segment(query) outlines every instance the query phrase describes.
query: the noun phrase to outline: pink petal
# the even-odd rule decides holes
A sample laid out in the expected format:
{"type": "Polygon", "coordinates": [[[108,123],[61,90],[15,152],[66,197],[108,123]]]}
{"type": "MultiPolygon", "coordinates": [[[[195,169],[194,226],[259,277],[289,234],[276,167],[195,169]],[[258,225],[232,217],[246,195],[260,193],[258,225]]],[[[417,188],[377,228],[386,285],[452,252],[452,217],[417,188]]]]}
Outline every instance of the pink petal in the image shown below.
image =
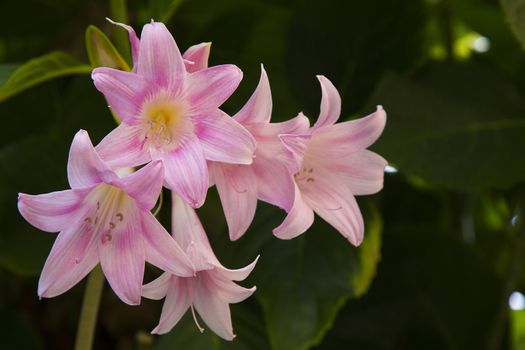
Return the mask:
{"type": "Polygon", "coordinates": [[[218,267],[218,270],[220,270],[221,274],[225,276],[227,279],[235,281],[242,281],[247,278],[250,273],[251,273],[259,259],[258,255],[255,260],[253,262],[246,266],[242,268],[238,269],[227,269],[221,266],[218,267]]]}
{"type": "Polygon", "coordinates": [[[144,26],[141,36],[137,72],[138,74],[163,87],[168,88],[173,91],[177,91],[180,88],[186,73],[184,63],[182,57],[173,37],[163,23],[153,22],[144,26]]]}
{"type": "Polygon", "coordinates": [[[140,165],[149,162],[151,159],[149,152],[143,147],[144,141],[144,132],[141,125],[130,126],[124,123],[122,123],[105,137],[96,147],[96,149],[100,156],[110,167],[114,169],[122,167],[131,167],[140,165]]]}
{"type": "Polygon", "coordinates": [[[305,232],[312,224],[314,220],[314,215],[313,211],[310,207],[304,200],[302,195],[297,185],[295,185],[294,205],[281,225],[274,229],[273,230],[273,234],[280,239],[291,239],[305,232]]]}
{"type": "Polygon", "coordinates": [[[252,295],[256,291],[256,287],[249,288],[245,288],[240,286],[233,282],[224,275],[220,271],[214,270],[216,271],[206,271],[201,273],[206,274],[210,285],[212,285],[218,295],[220,299],[228,303],[238,303],[243,301],[252,295]]]}
{"type": "Polygon", "coordinates": [[[32,225],[44,231],[51,232],[57,232],[70,227],[72,222],[79,218],[86,213],[89,208],[82,205],[85,198],[92,188],[78,189],[53,192],[47,194],[35,195],[31,195],[20,193],[18,199],[18,208],[23,217],[32,225]]]}
{"type": "Polygon", "coordinates": [[[289,169],[285,163],[259,154],[255,159],[252,168],[257,180],[258,194],[258,198],[266,202],[279,207],[287,211],[291,210],[294,200],[294,183],[289,169]]]}
{"type": "Polygon", "coordinates": [[[170,273],[166,272],[151,282],[143,286],[142,295],[143,296],[149,299],[155,300],[159,300],[164,298],[167,294],[171,279],[173,275],[170,273]]]}
{"type": "Polygon", "coordinates": [[[375,112],[366,117],[329,126],[321,129],[315,132],[312,138],[312,149],[329,149],[335,155],[339,155],[343,156],[349,153],[367,148],[375,142],[381,134],[385,126],[386,120],[386,114],[382,107],[378,106],[375,112]]]}
{"type": "Polygon", "coordinates": [[[222,300],[214,287],[214,283],[210,281],[208,277],[203,272],[203,277],[193,280],[194,284],[193,290],[194,294],[193,303],[197,311],[209,328],[222,338],[226,340],[233,340],[234,337],[230,311],[228,302],[222,300]]]}
{"type": "Polygon", "coordinates": [[[187,279],[177,277],[173,276],[171,279],[162,310],[159,323],[155,329],[150,333],[155,334],[164,334],[170,331],[179,321],[191,305],[191,301],[187,283],[187,279]]]}
{"type": "Polygon", "coordinates": [[[144,210],[148,211],[153,208],[159,196],[163,183],[163,179],[164,169],[161,161],[153,161],[136,172],[122,178],[115,182],[115,185],[123,190],[136,201],[139,206],[144,210]]]}
{"type": "Polygon", "coordinates": [[[164,228],[151,213],[146,211],[142,213],[142,223],[145,246],[145,250],[146,260],[152,264],[165,271],[178,276],[187,277],[191,277],[195,274],[193,265],[178,243],[174,240],[164,228]]]}
{"type": "Polygon", "coordinates": [[[108,182],[116,179],[117,177],[114,173],[100,158],[92,144],[87,132],[83,130],[79,130],[75,136],[71,146],[67,168],[68,172],[68,178],[71,188],[80,188],[92,186],[104,182],[108,182]]]}
{"type": "Polygon", "coordinates": [[[242,71],[234,65],[221,65],[197,71],[188,75],[185,81],[185,93],[187,98],[190,103],[190,107],[189,114],[197,116],[202,115],[217,108],[225,102],[235,90],[242,79],[242,71]]]}
{"type": "Polygon", "coordinates": [[[201,144],[197,138],[193,135],[187,138],[183,144],[171,152],[164,155],[163,162],[165,170],[165,179],[168,188],[174,191],[188,203],[194,207],[200,207],[203,203],[205,199],[208,187],[208,171],[201,144]]]}
{"type": "Polygon", "coordinates": [[[384,170],[387,164],[386,160],[377,154],[368,150],[365,150],[348,154],[342,163],[333,164],[330,168],[344,181],[354,195],[367,195],[377,193],[383,188],[384,170]]]}
{"type": "Polygon", "coordinates": [[[81,223],[70,222],[69,229],[62,231],[57,238],[46,261],[39,280],[38,289],[38,295],[41,297],[51,298],[64,293],[75,285],[82,279],[95,267],[98,262],[98,256],[95,241],[95,236],[89,224],[81,221],[81,223]]]}
{"type": "Polygon", "coordinates": [[[226,163],[243,164],[250,164],[253,160],[253,156],[256,146],[255,138],[240,124],[220,110],[219,112],[209,116],[200,118],[196,132],[204,151],[204,155],[207,160],[218,161],[226,163]]]}
{"type": "Polygon", "coordinates": [[[350,191],[337,177],[325,173],[320,176],[316,176],[314,182],[310,182],[303,186],[302,190],[307,203],[312,207],[317,214],[336,229],[356,247],[362,242],[364,233],[364,226],[363,219],[355,198],[350,191]]]}
{"type": "Polygon", "coordinates": [[[322,96],[321,100],[320,113],[318,119],[312,128],[317,129],[322,127],[334,124],[338,119],[340,115],[341,111],[341,99],[339,94],[337,90],[330,80],[325,77],[321,75],[316,76],[320,82],[322,91],[322,96]]]}
{"type": "Polygon", "coordinates": [[[206,43],[201,43],[190,47],[186,50],[182,57],[186,60],[192,62],[192,64],[186,64],[186,68],[187,72],[192,73],[204,69],[208,68],[208,62],[211,46],[211,42],[204,42],[206,43]]]}
{"type": "Polygon", "coordinates": [[[104,95],[112,110],[126,123],[131,124],[136,123],[139,119],[143,100],[148,95],[152,84],[142,77],[134,73],[108,68],[95,68],[92,73],[92,78],[97,89],[104,95]]]}
{"type": "Polygon", "coordinates": [[[113,24],[121,27],[128,31],[129,38],[132,54],[132,58],[134,63],[136,64],[138,63],[138,59],[140,42],[133,28],[130,26],[122,23],[116,22],[108,18],[105,19],[109,21],[109,22],[113,24]]]}
{"type": "Polygon", "coordinates": [[[194,266],[196,271],[207,270],[220,265],[213,252],[205,232],[195,210],[186,203],[178,196],[172,193],[172,233],[175,240],[187,253],[194,266]]]}
{"type": "Polygon", "coordinates": [[[248,101],[234,117],[234,119],[242,124],[269,123],[272,111],[272,97],[268,78],[265,70],[261,63],[261,74],[258,86],[248,101]]]}
{"type": "Polygon", "coordinates": [[[121,300],[130,305],[139,305],[142,292],[142,282],[144,273],[145,257],[144,245],[141,230],[142,226],[138,207],[128,211],[126,218],[122,223],[118,223],[116,227],[111,231],[107,230],[99,233],[98,242],[98,250],[102,269],[109,283],[113,290],[121,300]]]}
{"type": "Polygon", "coordinates": [[[250,166],[244,165],[230,165],[211,162],[209,171],[213,172],[213,176],[220,198],[226,218],[229,229],[229,234],[232,241],[236,240],[244,234],[250,225],[254,217],[257,203],[257,184],[255,176],[250,166]]]}

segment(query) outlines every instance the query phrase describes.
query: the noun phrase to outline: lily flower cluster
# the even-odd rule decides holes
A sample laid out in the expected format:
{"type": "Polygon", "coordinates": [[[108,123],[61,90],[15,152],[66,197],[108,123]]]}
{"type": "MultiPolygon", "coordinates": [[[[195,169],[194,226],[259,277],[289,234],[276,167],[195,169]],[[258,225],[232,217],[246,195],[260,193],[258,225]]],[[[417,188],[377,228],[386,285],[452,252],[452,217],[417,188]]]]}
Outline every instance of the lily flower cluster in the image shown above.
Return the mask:
{"type": "Polygon", "coordinates": [[[285,122],[271,124],[272,102],[269,80],[262,65],[259,85],[246,103],[232,118],[219,108],[236,89],[242,78],[242,70],[231,64],[208,67],[210,43],[192,46],[182,55],[164,23],[152,22],[144,26],[140,40],[130,26],[116,23],[128,30],[134,64],[130,72],[107,68],[95,68],[92,74],[95,87],[104,95],[112,111],[123,121],[94,148],[87,132],[82,130],[75,135],[70,149],[67,171],[70,189],[41,195],[19,194],[18,205],[20,212],[29,223],[44,231],[59,233],[42,271],[38,286],[38,296],[48,298],[62,294],[74,286],[99,263],[110,286],[122,301],[131,305],[139,304],[142,296],[152,299],[165,299],[159,324],[152,333],[169,332],[189,308],[198,326],[195,309],[209,328],[226,340],[234,339],[229,304],[240,302],[252,295],[256,288],[244,288],[234,282],[244,280],[254,268],[258,257],[248,266],[235,270],[226,269],[217,259],[194,209],[203,205],[209,187],[214,185],[218,191],[228,225],[230,240],[237,240],[245,233],[253,219],[258,199],[287,211],[286,219],[272,232],[280,239],[290,239],[303,233],[313,224],[314,212],[329,223],[354,245],[360,245],[364,232],[363,218],[354,196],[377,193],[382,187],[386,160],[367,149],[381,134],[386,122],[386,112],[379,106],[370,116],[337,124],[341,108],[341,99],[334,85],[326,77],[318,76],[322,91],[319,117],[312,127],[303,113],[285,122]],[[151,212],[164,185],[172,194],[172,228],[171,236],[151,212]],[[143,286],[145,261],[165,272],[157,279],[143,286]]]}

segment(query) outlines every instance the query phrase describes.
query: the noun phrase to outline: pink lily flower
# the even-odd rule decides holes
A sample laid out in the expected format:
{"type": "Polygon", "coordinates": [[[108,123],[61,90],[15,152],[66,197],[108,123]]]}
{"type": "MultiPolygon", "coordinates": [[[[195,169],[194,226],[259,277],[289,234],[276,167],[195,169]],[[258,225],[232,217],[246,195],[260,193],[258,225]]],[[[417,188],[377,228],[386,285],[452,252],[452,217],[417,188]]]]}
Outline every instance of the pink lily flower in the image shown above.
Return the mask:
{"type": "Polygon", "coordinates": [[[364,225],[361,213],[354,196],[372,194],[381,190],[383,186],[384,167],[388,164],[380,155],[366,149],[376,141],[383,131],[386,121],[386,113],[380,105],[376,112],[364,118],[335,124],[339,117],[341,108],[341,98],[334,85],[325,76],[318,76],[322,91],[321,105],[319,118],[309,132],[303,135],[280,135],[281,140],[295,155],[298,167],[294,174],[294,203],[283,223],[272,231],[276,236],[283,239],[291,239],[305,232],[314,221],[314,211],[337,230],[354,245],[358,246],[362,241],[364,233],[364,225]]]}
{"type": "Polygon", "coordinates": [[[151,333],[158,334],[163,334],[168,332],[173,328],[186,312],[190,308],[199,331],[205,331],[198,323],[195,313],[195,308],[208,327],[223,339],[232,340],[235,336],[233,331],[229,304],[241,302],[253,294],[256,288],[243,288],[232,281],[243,281],[254,268],[258,258],[246,267],[236,270],[229,270],[222,266],[213,252],[203,228],[195,211],[177,196],[173,193],[172,221],[174,238],[186,252],[198,272],[194,277],[179,277],[167,272],[143,287],[143,296],[150,299],[159,300],[165,297],[164,303],[159,323],[151,333]]]}
{"type": "Polygon", "coordinates": [[[245,127],[253,135],[257,142],[254,161],[251,165],[236,165],[210,161],[209,165],[212,182],[216,184],[229,228],[230,239],[235,240],[241,237],[246,231],[253,219],[258,199],[259,199],[289,211],[293,203],[294,196],[293,187],[293,180],[289,175],[289,164],[293,162],[293,155],[283,144],[279,138],[279,134],[301,134],[307,132],[309,125],[309,119],[301,114],[290,120],[279,123],[270,123],[272,108],[271,90],[266,72],[261,64],[261,74],[258,86],[248,101],[243,107],[233,118],[245,127]]]}
{"type": "MultiPolygon", "coordinates": [[[[280,123],[270,123],[272,108],[272,101],[270,85],[266,72],[261,64],[261,74],[259,84],[246,104],[233,118],[247,129],[253,136],[257,143],[253,163],[249,165],[231,164],[209,161],[208,165],[210,176],[210,182],[216,185],[225,214],[231,240],[237,240],[245,233],[252,221],[256,210],[257,200],[259,199],[287,210],[291,208],[294,199],[293,186],[293,181],[289,176],[288,166],[293,160],[293,156],[280,140],[278,134],[285,134],[306,133],[309,127],[309,119],[301,114],[291,120],[280,123]]],[[[187,70],[192,72],[207,68],[210,44],[204,43],[192,47],[186,52],[185,57],[191,64],[186,65],[187,70]]]]}
{"type": "Polygon", "coordinates": [[[68,164],[68,179],[72,189],[38,195],[19,194],[18,207],[20,212],[27,221],[41,230],[51,232],[60,232],[45,263],[38,285],[38,296],[49,298],[64,293],[76,284],[100,262],[103,271],[114,292],[127,304],[135,305],[140,303],[145,261],[178,276],[194,276],[194,269],[192,263],[181,248],[150,212],[156,201],[162,188],[163,174],[162,163],[158,161],[153,162],[134,173],[120,178],[97,154],[86,131],[81,130],[76,134],[71,147],[68,164]]]}
{"type": "Polygon", "coordinates": [[[187,73],[184,61],[172,36],[163,23],[153,22],[144,26],[140,40],[131,39],[135,63],[132,73],[108,68],[98,68],[93,71],[92,77],[98,90],[104,94],[110,106],[122,120],[121,124],[101,141],[97,148],[100,155],[112,168],[135,166],[159,159],[163,164],[166,185],[194,207],[200,207],[205,199],[209,181],[206,160],[237,164],[251,164],[256,142],[248,131],[218,108],[234,91],[242,78],[242,72],[235,65],[222,65],[187,73]]]}

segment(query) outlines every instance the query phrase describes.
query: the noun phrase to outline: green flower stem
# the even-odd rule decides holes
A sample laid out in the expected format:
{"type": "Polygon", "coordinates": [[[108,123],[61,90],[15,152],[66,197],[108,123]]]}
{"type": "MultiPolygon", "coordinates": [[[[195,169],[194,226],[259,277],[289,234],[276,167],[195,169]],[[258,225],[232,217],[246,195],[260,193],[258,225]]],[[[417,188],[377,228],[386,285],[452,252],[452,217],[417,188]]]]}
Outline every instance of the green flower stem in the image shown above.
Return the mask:
{"type": "Polygon", "coordinates": [[[98,311],[102,294],[104,282],[104,276],[100,266],[98,264],[92,271],[89,276],[86,287],[78,326],[75,346],[75,350],[91,350],[93,345],[98,311]]]}

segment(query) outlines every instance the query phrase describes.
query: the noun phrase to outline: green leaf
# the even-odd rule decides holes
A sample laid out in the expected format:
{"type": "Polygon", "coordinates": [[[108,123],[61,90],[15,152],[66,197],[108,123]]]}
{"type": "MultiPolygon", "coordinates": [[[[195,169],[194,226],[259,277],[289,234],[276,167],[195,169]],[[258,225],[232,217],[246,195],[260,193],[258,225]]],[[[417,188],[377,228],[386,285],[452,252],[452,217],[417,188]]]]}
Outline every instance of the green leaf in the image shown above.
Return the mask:
{"type": "Polygon", "coordinates": [[[525,0],[500,0],[503,10],[507,18],[507,20],[513,32],[518,39],[522,47],[525,48],[525,0]]]}
{"type": "Polygon", "coordinates": [[[107,67],[129,71],[130,67],[122,57],[106,35],[98,28],[91,24],[86,31],[86,46],[88,57],[92,66],[95,67],[107,67]]]}
{"type": "Polygon", "coordinates": [[[29,61],[18,68],[0,88],[0,102],[1,102],[21,92],[41,83],[58,77],[76,74],[87,74],[91,72],[91,66],[83,64],[68,54],[60,51],[55,51],[29,61]]]}
{"type": "Polygon", "coordinates": [[[0,86],[1,86],[7,81],[9,77],[20,65],[16,64],[1,64],[0,67],[0,86]]]}
{"type": "Polygon", "coordinates": [[[307,349],[321,341],[324,335],[331,327],[338,312],[350,298],[357,298],[367,290],[373,278],[379,258],[381,223],[378,213],[372,210],[367,222],[367,230],[363,244],[358,248],[354,247],[338,233],[319,218],[312,228],[300,238],[289,241],[272,240],[262,249],[260,262],[256,269],[254,278],[257,282],[257,297],[263,306],[271,344],[273,350],[290,349],[298,350],[307,349]]]}
{"type": "Polygon", "coordinates": [[[498,75],[483,67],[471,64],[434,63],[423,68],[411,79],[388,73],[378,86],[370,100],[366,113],[370,112],[379,104],[383,105],[388,114],[388,120],[384,133],[373,148],[407,174],[416,176],[433,185],[458,190],[475,190],[488,187],[507,188],[525,179],[525,136],[525,100],[515,88],[498,75]]]}

